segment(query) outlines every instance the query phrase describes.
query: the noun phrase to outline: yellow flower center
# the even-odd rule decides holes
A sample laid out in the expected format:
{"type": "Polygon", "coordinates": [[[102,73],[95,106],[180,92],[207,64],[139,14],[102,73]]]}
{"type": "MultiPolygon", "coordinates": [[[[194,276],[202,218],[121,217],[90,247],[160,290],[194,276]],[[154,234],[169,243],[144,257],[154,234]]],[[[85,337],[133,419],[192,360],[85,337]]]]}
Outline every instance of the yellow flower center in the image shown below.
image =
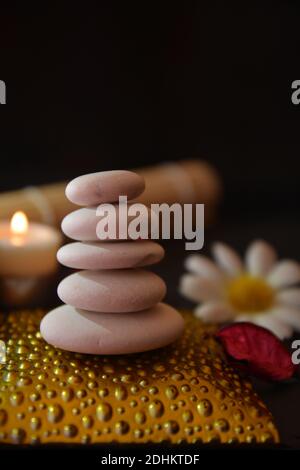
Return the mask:
{"type": "Polygon", "coordinates": [[[269,309],[273,303],[274,295],[273,289],[262,279],[245,274],[238,277],[229,282],[227,292],[229,301],[234,308],[236,310],[240,312],[250,312],[254,313],[263,311],[269,309]]]}

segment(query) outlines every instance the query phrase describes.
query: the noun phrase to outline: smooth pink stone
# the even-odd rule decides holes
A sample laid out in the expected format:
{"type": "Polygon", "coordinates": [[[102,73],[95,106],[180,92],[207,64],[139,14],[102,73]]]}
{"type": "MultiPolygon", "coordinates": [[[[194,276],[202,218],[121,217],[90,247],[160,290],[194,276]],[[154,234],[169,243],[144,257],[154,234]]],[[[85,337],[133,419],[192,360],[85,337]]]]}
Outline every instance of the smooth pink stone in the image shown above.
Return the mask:
{"type": "Polygon", "coordinates": [[[116,170],[114,171],[107,171],[83,175],[72,180],[66,187],[66,197],[72,202],[78,205],[97,205],[101,203],[118,201],[120,195],[126,195],[129,199],[133,199],[140,195],[145,190],[145,183],[143,178],[134,172],[122,170],[116,170]]]}
{"type": "Polygon", "coordinates": [[[93,354],[124,354],[141,352],[158,348],[168,345],[180,337],[184,328],[184,321],[180,314],[168,305],[160,303],[151,309],[137,313],[117,313],[113,315],[106,313],[98,313],[80,310],[67,305],[61,306],[53,310],[43,318],[40,328],[41,334],[46,341],[56,347],[73,352],[93,354]]]}
{"type": "Polygon", "coordinates": [[[152,272],[140,269],[126,269],[122,270],[82,271],[72,274],[61,281],[58,287],[58,295],[63,302],[78,308],[99,312],[108,312],[115,313],[140,311],[152,307],[162,300],[166,292],[166,286],[163,280],[158,276],[152,272]]]}
{"type": "Polygon", "coordinates": [[[97,270],[102,269],[119,269],[141,267],[157,263],[164,257],[164,249],[158,244],[151,241],[142,240],[134,242],[133,241],[115,242],[88,242],[84,243],[76,242],[68,244],[60,248],[57,254],[58,261],[62,264],[69,267],[79,269],[97,270]]]}
{"type": "MultiPolygon", "coordinates": [[[[104,240],[100,240],[97,236],[96,229],[98,223],[101,219],[101,216],[96,216],[96,207],[89,207],[76,210],[68,214],[63,220],[61,226],[63,232],[70,238],[80,241],[109,241],[109,238],[104,240]]],[[[112,238],[111,241],[118,239],[119,225],[118,205],[116,205],[116,214],[114,214],[112,209],[112,216],[116,215],[116,239],[112,238]]],[[[151,225],[150,226],[151,212],[148,208],[147,218],[148,222],[149,234],[151,225]]],[[[135,219],[135,216],[128,216],[128,223],[134,219],[135,219]]],[[[126,239],[130,239],[129,237],[126,239]]]]}

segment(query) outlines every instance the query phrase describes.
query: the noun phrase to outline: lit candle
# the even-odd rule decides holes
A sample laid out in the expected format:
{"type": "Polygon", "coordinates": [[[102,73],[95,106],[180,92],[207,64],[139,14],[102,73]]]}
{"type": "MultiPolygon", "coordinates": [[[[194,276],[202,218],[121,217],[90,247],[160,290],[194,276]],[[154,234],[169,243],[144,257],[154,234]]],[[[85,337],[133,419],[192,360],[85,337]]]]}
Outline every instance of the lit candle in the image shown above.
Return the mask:
{"type": "Polygon", "coordinates": [[[49,226],[37,223],[29,223],[25,214],[19,211],[15,213],[10,221],[0,221],[0,276],[5,277],[12,277],[33,278],[47,275],[53,273],[57,267],[56,252],[60,245],[62,238],[60,232],[49,226]]]}

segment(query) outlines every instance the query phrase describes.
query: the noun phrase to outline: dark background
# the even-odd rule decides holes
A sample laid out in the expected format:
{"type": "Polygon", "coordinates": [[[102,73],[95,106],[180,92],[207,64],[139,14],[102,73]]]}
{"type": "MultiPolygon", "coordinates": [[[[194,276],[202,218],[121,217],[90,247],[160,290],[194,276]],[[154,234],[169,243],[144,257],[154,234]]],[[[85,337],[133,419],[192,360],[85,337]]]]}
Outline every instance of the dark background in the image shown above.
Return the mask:
{"type": "Polygon", "coordinates": [[[291,104],[291,82],[299,78],[300,10],[295,1],[251,2],[251,6],[234,7],[228,2],[181,2],[180,7],[175,4],[144,2],[139,6],[130,2],[93,6],[56,4],[49,9],[29,11],[28,5],[22,10],[2,6],[0,34],[0,78],[7,83],[7,106],[1,106],[1,170],[0,191],[19,186],[71,178],[84,172],[115,168],[128,168],[164,160],[195,156],[203,157],[215,164],[223,176],[226,190],[226,202],[232,209],[238,205],[248,210],[293,210],[298,208],[299,190],[299,138],[300,108],[291,104]]]}
{"type": "MultiPolygon", "coordinates": [[[[300,108],[291,103],[291,82],[300,78],[300,9],[295,1],[276,1],[236,5],[212,0],[208,2],[181,2],[180,6],[163,2],[120,3],[74,4],[52,3],[51,9],[30,11],[28,4],[21,10],[2,6],[0,16],[0,78],[7,84],[7,105],[0,107],[0,191],[36,184],[74,178],[79,174],[115,168],[130,168],[162,161],[193,157],[205,158],[216,166],[224,181],[224,200],[215,226],[206,232],[205,252],[214,238],[226,240],[242,251],[252,238],[262,237],[274,243],[282,256],[300,259],[300,227],[299,222],[300,178],[300,108]]],[[[257,384],[258,389],[274,414],[286,446],[300,447],[300,386],[296,384],[268,387],[257,384]]],[[[169,287],[168,300],[178,305],[189,305],[177,294],[177,285],[185,253],[182,245],[169,243],[167,258],[157,270],[165,277],[169,287]]]]}

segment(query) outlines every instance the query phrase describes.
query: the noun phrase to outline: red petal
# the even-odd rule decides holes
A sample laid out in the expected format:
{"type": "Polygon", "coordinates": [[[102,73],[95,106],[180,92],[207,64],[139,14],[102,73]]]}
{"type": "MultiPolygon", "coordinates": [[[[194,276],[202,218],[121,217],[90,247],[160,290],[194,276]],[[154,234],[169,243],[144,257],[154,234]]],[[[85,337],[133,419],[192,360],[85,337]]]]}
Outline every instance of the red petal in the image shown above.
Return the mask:
{"type": "Polygon", "coordinates": [[[296,370],[296,366],[292,362],[291,355],[282,342],[270,331],[262,327],[246,322],[232,324],[221,329],[216,335],[221,341],[228,355],[234,359],[240,361],[244,361],[242,368],[251,375],[257,376],[269,380],[278,381],[288,379],[293,376],[296,370]]]}

